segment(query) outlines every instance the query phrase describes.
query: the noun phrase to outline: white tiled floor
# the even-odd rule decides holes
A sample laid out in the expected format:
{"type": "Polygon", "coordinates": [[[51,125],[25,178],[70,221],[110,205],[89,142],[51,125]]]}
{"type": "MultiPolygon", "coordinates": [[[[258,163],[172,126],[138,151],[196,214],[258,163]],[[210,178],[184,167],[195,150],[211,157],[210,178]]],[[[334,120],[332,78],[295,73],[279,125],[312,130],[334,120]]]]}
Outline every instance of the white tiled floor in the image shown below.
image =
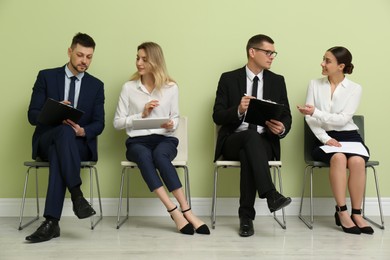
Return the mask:
{"type": "MultiPolygon", "coordinates": [[[[168,217],[132,217],[117,231],[115,217],[105,217],[94,230],[89,230],[89,220],[79,220],[75,217],[64,217],[60,222],[61,236],[50,241],[36,244],[29,244],[24,241],[24,237],[35,231],[42,219],[21,231],[17,231],[18,218],[0,218],[0,260],[27,259],[31,260],[54,259],[157,259],[297,259],[324,259],[328,260],[339,259],[390,259],[390,233],[386,230],[382,230],[374,227],[375,235],[352,235],[344,233],[334,223],[334,219],[330,217],[316,217],[314,230],[310,230],[295,216],[287,217],[287,229],[283,230],[271,217],[257,217],[254,222],[255,228],[255,235],[247,238],[238,237],[238,217],[218,217],[216,229],[212,230],[210,236],[196,234],[192,236],[179,234],[175,229],[173,221],[168,217]]],[[[390,222],[390,217],[386,217],[385,224],[390,222]]],[[[202,217],[206,223],[210,222],[208,218],[202,217]]]]}

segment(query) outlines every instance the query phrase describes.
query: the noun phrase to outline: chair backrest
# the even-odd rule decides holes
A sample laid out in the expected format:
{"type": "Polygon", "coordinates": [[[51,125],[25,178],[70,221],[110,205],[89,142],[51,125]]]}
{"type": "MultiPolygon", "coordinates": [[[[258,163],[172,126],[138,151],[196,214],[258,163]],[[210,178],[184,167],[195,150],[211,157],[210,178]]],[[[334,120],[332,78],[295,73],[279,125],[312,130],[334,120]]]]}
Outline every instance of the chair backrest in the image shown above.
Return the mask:
{"type": "MultiPolygon", "coordinates": [[[[313,161],[311,153],[313,149],[315,144],[317,143],[317,139],[306,122],[305,118],[304,120],[304,159],[306,163],[308,163],[313,161]]],[[[364,116],[362,115],[354,115],[353,118],[354,123],[359,127],[358,131],[364,142],[364,116]]]]}
{"type": "Polygon", "coordinates": [[[179,139],[178,152],[176,157],[174,160],[184,161],[188,161],[188,136],[187,121],[188,121],[187,117],[183,116],[182,115],[179,119],[179,123],[178,127],[173,135],[179,139]]]}
{"type": "Polygon", "coordinates": [[[358,129],[359,127],[358,131],[360,135],[364,142],[365,138],[364,123],[364,116],[362,115],[357,115],[353,116],[353,118],[354,123],[358,126],[358,129]]]}

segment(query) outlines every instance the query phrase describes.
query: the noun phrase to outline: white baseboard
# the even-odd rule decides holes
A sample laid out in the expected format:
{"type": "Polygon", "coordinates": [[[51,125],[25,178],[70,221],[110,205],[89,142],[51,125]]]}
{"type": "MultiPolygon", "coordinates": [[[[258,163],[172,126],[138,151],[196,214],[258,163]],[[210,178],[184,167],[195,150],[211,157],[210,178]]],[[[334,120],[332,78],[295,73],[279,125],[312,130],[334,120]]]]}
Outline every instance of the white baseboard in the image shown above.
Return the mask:
{"type": "MultiPolygon", "coordinates": [[[[130,216],[166,216],[166,210],[160,201],[156,198],[130,198],[130,216]]],[[[238,198],[219,198],[217,202],[217,216],[238,216],[238,198]]],[[[8,199],[3,199],[0,199],[0,217],[16,217],[20,215],[21,199],[12,198],[8,199]]],[[[329,216],[334,214],[334,198],[316,198],[313,200],[314,208],[314,214],[317,216],[329,216]]],[[[192,208],[195,213],[200,216],[210,216],[211,210],[211,198],[192,198],[192,208]]],[[[118,204],[119,198],[102,198],[102,202],[103,216],[117,216],[118,204]]],[[[371,216],[379,216],[378,202],[376,198],[366,198],[366,215],[371,216]]],[[[300,198],[292,198],[292,203],[284,209],[287,216],[297,216],[300,208],[300,198]]],[[[28,198],[25,203],[24,216],[36,216],[36,205],[35,199],[28,198]]],[[[271,214],[267,207],[266,200],[257,199],[255,207],[258,216],[265,216],[271,214]]],[[[66,199],[64,205],[63,216],[74,216],[70,199],[66,199]]],[[[384,216],[390,216],[390,198],[382,198],[382,207],[384,216]]],[[[303,214],[308,214],[309,210],[309,202],[306,198],[304,201],[303,214]]],[[[44,197],[39,199],[40,211],[40,216],[42,216],[43,208],[45,201],[44,197]]],[[[125,200],[123,200],[122,215],[126,212],[125,200]]],[[[98,212],[98,202],[95,198],[94,207],[98,212]]],[[[349,210],[351,206],[347,204],[349,210]]]]}

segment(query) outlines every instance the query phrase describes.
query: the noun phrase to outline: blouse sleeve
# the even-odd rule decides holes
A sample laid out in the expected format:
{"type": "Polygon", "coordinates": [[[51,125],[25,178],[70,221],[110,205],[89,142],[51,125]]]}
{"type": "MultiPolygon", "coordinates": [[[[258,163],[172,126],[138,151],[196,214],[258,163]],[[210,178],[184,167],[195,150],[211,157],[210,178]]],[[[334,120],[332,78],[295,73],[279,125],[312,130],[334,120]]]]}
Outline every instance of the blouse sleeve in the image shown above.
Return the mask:
{"type": "Polygon", "coordinates": [[[142,118],[142,113],[138,113],[136,114],[130,115],[129,106],[130,97],[129,96],[129,91],[127,90],[126,83],[122,88],[119,98],[113,122],[114,128],[118,130],[132,127],[132,123],[133,119],[138,118],[142,118]]]}

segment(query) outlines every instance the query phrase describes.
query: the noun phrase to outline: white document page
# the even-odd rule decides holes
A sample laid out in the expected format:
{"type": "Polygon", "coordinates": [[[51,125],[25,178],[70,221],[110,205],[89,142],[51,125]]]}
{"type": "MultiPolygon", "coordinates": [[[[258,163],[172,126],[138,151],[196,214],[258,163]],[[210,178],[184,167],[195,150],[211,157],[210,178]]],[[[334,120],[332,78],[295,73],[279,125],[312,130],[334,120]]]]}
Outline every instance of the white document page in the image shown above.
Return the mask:
{"type": "Polygon", "coordinates": [[[365,147],[359,142],[340,142],[341,146],[342,147],[338,147],[326,145],[325,145],[319,147],[326,153],[333,153],[337,152],[346,153],[350,153],[362,155],[368,157],[369,157],[369,155],[365,147]]]}

